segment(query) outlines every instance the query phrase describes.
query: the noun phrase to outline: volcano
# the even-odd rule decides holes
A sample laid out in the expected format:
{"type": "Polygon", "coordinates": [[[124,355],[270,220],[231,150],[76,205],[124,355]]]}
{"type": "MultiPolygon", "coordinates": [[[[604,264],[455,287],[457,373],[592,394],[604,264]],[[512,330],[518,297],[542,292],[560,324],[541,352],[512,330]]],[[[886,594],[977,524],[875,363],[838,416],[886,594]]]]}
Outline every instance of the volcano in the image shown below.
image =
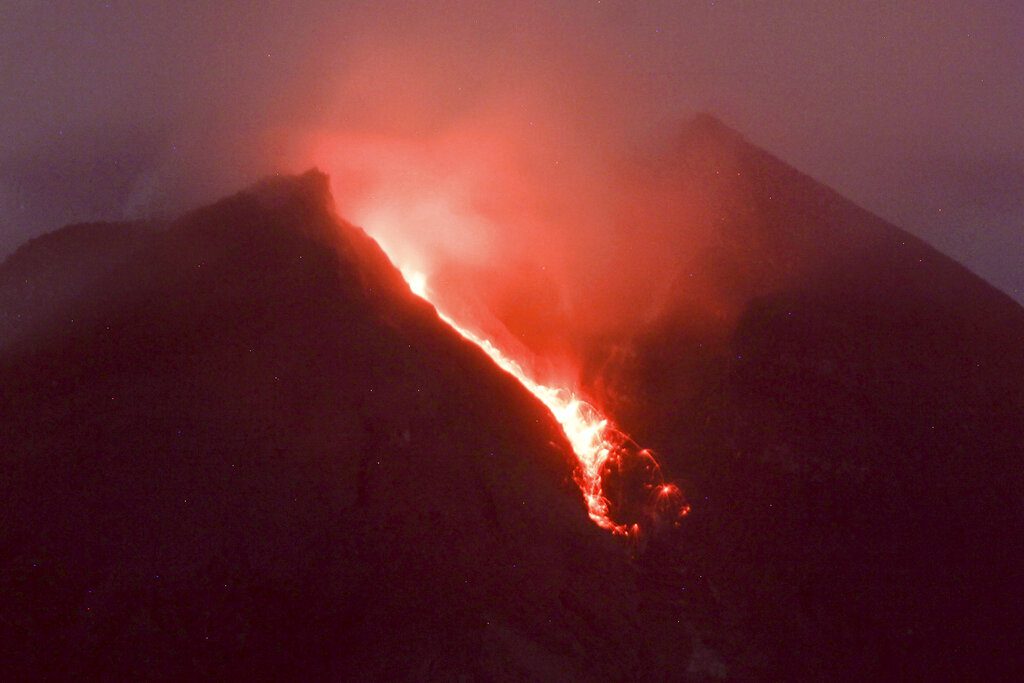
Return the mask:
{"type": "Polygon", "coordinates": [[[679,251],[675,281],[656,317],[577,347],[583,391],[638,442],[651,447],[694,505],[687,518],[632,540],[595,526],[580,492],[573,448],[547,407],[415,294],[373,239],[335,214],[326,175],[279,176],[166,224],[93,224],[66,228],[26,245],[0,267],[3,333],[0,355],[3,524],[0,528],[0,665],[7,678],[620,679],[665,680],[904,677],[1006,677],[1018,670],[1023,474],[1024,310],[966,269],[756,147],[710,116],[689,124],[657,166],[686,199],[703,248],[679,251]]]}

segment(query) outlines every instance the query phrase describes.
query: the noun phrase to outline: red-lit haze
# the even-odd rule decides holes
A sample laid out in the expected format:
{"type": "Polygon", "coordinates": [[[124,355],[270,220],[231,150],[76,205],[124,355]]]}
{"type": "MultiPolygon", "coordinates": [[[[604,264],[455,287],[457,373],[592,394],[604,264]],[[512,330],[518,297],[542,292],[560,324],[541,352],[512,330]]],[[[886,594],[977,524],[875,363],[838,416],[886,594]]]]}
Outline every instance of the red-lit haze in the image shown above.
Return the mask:
{"type": "Polygon", "coordinates": [[[439,64],[478,77],[496,65],[467,60],[463,50],[422,61],[423,51],[390,47],[369,49],[338,86],[346,97],[362,101],[367,110],[348,117],[343,125],[310,126],[298,144],[294,131],[287,131],[294,147],[287,166],[317,166],[329,173],[339,214],[373,235],[422,296],[427,294],[447,322],[481,348],[547,406],[563,428],[579,462],[577,479],[593,520],[606,529],[630,535],[640,527],[679,517],[684,505],[678,488],[665,481],[653,455],[631,442],[597,406],[588,405],[579,374],[592,341],[635,325],[656,313],[675,274],[671,266],[687,242],[685,197],[671,179],[653,172],[662,162],[641,152],[666,146],[675,130],[663,130],[661,140],[648,140],[630,123],[618,95],[599,86],[592,67],[563,60],[552,74],[528,58],[502,57],[517,64],[518,77],[478,83],[471,97],[449,96],[452,79],[439,64]]]}
{"type": "Polygon", "coordinates": [[[536,108],[521,119],[485,112],[431,133],[382,133],[371,131],[315,131],[307,137],[304,161],[329,172],[340,215],[366,229],[402,267],[425,273],[447,309],[507,345],[519,343],[545,360],[537,370],[569,381],[582,349],[590,340],[638,324],[659,310],[681,251],[697,247],[702,238],[688,227],[685,194],[668,179],[659,178],[597,131],[577,131],[567,139],[557,120],[536,108]]]}
{"type": "Polygon", "coordinates": [[[339,48],[344,66],[306,92],[297,91],[294,107],[320,112],[278,130],[274,137],[281,168],[319,167],[330,174],[339,213],[377,238],[402,265],[429,275],[433,290],[450,312],[475,323],[492,338],[507,335],[544,359],[542,371],[571,381],[582,346],[613,329],[632,326],[654,312],[673,277],[672,266],[688,240],[681,192],[651,167],[653,156],[665,153],[680,124],[678,111],[666,118],[665,105],[636,90],[641,86],[620,57],[620,39],[591,40],[587,32],[615,22],[614,11],[587,15],[540,7],[528,16],[494,7],[456,16],[406,8],[384,27],[368,14],[368,29],[339,48]]]}
{"type": "MultiPolygon", "coordinates": [[[[866,207],[919,234],[1021,299],[1020,222],[1024,168],[1024,94],[1020,39],[1024,8],[1020,2],[851,3],[796,0],[784,3],[535,1],[333,2],[298,0],[285,3],[51,3],[29,2],[0,4],[0,51],[5,97],[0,102],[0,256],[31,237],[71,221],[170,216],[275,172],[302,172],[316,158],[329,170],[345,163],[346,145],[310,148],[312,137],[355,143],[370,166],[383,139],[390,159],[427,160],[432,176],[453,180],[473,215],[504,219],[499,231],[521,231],[499,244],[511,270],[545,269],[524,279],[532,283],[558,269],[589,274],[588,287],[615,289],[624,261],[643,261],[658,279],[672,249],[647,238],[659,206],[638,210],[618,186],[616,163],[663,147],[678,121],[698,111],[713,111],[759,144],[866,207]],[[537,262],[537,241],[549,244],[556,256],[537,262]],[[499,197],[478,195],[497,186],[499,197]]],[[[519,285],[495,298],[528,300],[503,307],[537,309],[529,300],[551,296],[547,287],[519,285]]],[[[593,314],[577,295],[560,302],[578,318],[593,314]]],[[[342,199],[357,200],[357,189],[337,182],[342,199]]],[[[401,164],[421,175],[422,163],[401,164]]]]}

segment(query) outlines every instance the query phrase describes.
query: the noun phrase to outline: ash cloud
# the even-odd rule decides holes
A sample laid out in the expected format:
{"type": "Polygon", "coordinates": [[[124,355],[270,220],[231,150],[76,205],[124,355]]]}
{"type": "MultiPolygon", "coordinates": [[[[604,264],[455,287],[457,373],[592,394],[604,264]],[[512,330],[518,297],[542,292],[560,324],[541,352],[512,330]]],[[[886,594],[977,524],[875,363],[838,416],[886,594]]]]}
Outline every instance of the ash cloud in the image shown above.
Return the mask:
{"type": "MultiPolygon", "coordinates": [[[[840,3],[801,2],[742,8],[722,3],[681,7],[676,3],[517,3],[330,3],[305,2],[233,6],[85,3],[61,8],[10,2],[0,12],[4,95],[0,103],[0,132],[9,143],[0,154],[0,250],[7,252],[28,237],[72,220],[164,215],[234,190],[259,176],[320,166],[332,174],[340,212],[398,248],[418,268],[436,272],[437,282],[477,281],[490,303],[521,321],[521,335],[536,344],[556,344],[539,332],[568,317],[595,334],[614,320],[647,314],[651,293],[668,287],[675,255],[696,248],[705,237],[691,229],[684,197],[661,165],[682,120],[697,111],[713,111],[754,140],[848,195],[958,254],[952,226],[937,219],[940,200],[935,174],[920,171],[928,160],[942,159],[938,175],[955,176],[960,166],[998,161],[1018,168],[1024,159],[1022,57],[1016,40],[1024,15],[1015,3],[991,3],[984,11],[944,2],[924,8],[851,8],[840,3]]],[[[980,274],[1015,288],[1009,268],[1022,216],[995,207],[1019,207],[1021,190],[1009,185],[973,216],[985,224],[983,246],[971,245],[970,263],[980,274]]]]}

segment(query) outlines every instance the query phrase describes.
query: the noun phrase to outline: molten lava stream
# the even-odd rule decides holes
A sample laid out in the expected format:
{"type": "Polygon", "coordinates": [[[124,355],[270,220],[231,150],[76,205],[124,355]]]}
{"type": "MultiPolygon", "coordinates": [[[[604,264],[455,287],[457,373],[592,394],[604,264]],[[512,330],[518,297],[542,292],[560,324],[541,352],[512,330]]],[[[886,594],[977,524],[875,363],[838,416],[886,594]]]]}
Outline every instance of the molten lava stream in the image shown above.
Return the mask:
{"type": "Polygon", "coordinates": [[[560,425],[578,461],[574,479],[581,490],[591,519],[599,526],[617,535],[636,537],[649,525],[658,526],[675,523],[690,511],[677,485],[663,481],[660,467],[649,450],[636,448],[636,444],[593,406],[570,391],[540,384],[527,374],[521,364],[510,358],[492,343],[459,324],[438,307],[430,298],[426,275],[399,267],[412,292],[432,304],[440,318],[466,339],[478,346],[501,368],[514,377],[546,406],[560,425]]]}

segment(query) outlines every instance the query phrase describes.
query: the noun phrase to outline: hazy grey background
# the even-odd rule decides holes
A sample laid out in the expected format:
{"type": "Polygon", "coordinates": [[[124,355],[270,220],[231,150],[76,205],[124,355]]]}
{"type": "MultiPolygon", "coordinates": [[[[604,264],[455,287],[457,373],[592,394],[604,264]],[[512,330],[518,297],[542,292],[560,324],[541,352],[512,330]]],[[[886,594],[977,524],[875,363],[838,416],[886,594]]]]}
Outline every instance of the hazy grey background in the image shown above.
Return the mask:
{"type": "Polygon", "coordinates": [[[0,254],[5,254],[27,238],[71,221],[162,214],[234,189],[264,173],[279,169],[292,131],[321,128],[435,129],[501,89],[546,80],[545,93],[566,105],[554,108],[568,122],[594,120],[622,129],[622,142],[699,110],[713,111],[754,141],[877,213],[916,233],[1024,302],[1024,2],[711,2],[463,3],[215,2],[7,2],[0,3],[0,254]]]}

